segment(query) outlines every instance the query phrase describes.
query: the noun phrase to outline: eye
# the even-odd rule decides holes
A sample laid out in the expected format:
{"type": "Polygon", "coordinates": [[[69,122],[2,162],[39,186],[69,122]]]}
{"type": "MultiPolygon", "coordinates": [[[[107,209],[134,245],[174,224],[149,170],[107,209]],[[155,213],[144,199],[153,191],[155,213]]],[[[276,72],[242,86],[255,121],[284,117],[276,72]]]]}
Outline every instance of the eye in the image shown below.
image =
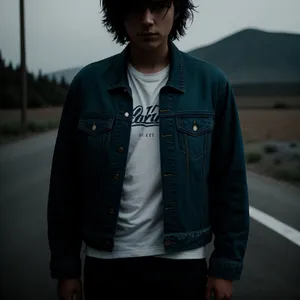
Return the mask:
{"type": "Polygon", "coordinates": [[[164,4],[158,3],[160,4],[155,4],[152,6],[152,10],[158,10],[166,8],[166,5],[164,4]]]}

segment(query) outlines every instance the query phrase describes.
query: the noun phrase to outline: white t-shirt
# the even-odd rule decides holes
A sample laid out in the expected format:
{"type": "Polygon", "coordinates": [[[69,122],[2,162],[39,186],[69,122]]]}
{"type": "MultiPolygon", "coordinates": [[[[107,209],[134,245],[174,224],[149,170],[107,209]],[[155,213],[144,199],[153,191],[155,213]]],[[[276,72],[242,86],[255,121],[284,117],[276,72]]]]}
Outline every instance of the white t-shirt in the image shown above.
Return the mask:
{"type": "Polygon", "coordinates": [[[160,160],[159,137],[159,97],[160,89],[167,83],[169,72],[169,66],[158,72],[149,74],[144,74],[138,71],[131,65],[128,65],[128,79],[130,87],[132,91],[133,103],[133,117],[128,156],[118,220],[116,231],[114,238],[114,247],[113,252],[98,251],[89,247],[86,248],[86,254],[92,256],[100,258],[117,258],[147,256],[160,256],[170,258],[205,258],[205,247],[183,252],[165,255],[163,236],[164,231],[163,216],[162,190],[160,160]]]}

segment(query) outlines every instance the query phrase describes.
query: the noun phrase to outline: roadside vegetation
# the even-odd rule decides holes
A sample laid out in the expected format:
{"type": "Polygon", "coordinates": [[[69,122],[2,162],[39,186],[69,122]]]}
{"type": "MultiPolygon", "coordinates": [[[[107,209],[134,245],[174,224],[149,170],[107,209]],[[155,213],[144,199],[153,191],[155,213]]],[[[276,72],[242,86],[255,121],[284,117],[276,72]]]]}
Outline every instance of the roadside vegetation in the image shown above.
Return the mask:
{"type": "Polygon", "coordinates": [[[7,63],[2,57],[0,49],[0,142],[1,144],[29,136],[33,134],[40,133],[57,128],[59,123],[57,114],[52,114],[53,108],[58,108],[58,112],[64,103],[69,86],[63,77],[58,79],[54,76],[49,77],[40,71],[36,75],[27,71],[27,98],[28,122],[25,137],[22,131],[20,120],[21,114],[20,109],[21,105],[21,70],[19,65],[13,67],[12,63],[7,63]]]}
{"type": "Polygon", "coordinates": [[[249,169],[262,174],[300,186],[300,141],[267,141],[269,142],[255,143],[251,143],[246,145],[245,149],[245,156],[249,169]]]}
{"type": "Polygon", "coordinates": [[[30,136],[36,134],[43,133],[58,128],[59,122],[60,121],[54,120],[45,120],[43,121],[29,121],[27,124],[27,131],[25,135],[23,135],[21,128],[21,123],[16,121],[13,121],[8,123],[0,124],[0,144],[2,144],[18,140],[19,139],[30,136]]]}

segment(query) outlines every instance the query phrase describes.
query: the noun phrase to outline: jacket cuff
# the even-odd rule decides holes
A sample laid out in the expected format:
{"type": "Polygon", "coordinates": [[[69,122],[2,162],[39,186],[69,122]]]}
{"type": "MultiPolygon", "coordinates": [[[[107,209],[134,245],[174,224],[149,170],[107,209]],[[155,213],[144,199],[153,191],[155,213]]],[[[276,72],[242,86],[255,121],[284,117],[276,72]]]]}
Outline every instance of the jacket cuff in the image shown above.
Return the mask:
{"type": "Polygon", "coordinates": [[[212,258],[214,259],[211,259],[209,264],[208,275],[214,277],[220,278],[231,281],[240,280],[243,267],[243,264],[235,261],[233,261],[218,259],[212,258]]]}
{"type": "Polygon", "coordinates": [[[56,279],[62,280],[65,279],[71,279],[80,278],[81,276],[81,259],[79,258],[71,258],[73,259],[67,258],[69,259],[59,260],[53,260],[50,262],[50,266],[51,278],[56,279]]]}

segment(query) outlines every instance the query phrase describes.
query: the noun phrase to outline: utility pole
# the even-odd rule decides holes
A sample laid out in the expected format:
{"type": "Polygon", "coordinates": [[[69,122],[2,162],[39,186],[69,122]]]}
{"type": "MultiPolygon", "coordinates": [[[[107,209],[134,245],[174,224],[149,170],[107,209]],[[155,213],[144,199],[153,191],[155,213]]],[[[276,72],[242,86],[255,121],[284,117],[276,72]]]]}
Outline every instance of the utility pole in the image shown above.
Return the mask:
{"type": "Polygon", "coordinates": [[[21,62],[20,66],[21,86],[21,101],[22,105],[21,112],[21,126],[22,132],[24,135],[27,131],[27,78],[26,57],[26,52],[25,31],[25,21],[24,4],[24,0],[20,0],[19,2],[20,8],[20,44],[21,62]]]}

